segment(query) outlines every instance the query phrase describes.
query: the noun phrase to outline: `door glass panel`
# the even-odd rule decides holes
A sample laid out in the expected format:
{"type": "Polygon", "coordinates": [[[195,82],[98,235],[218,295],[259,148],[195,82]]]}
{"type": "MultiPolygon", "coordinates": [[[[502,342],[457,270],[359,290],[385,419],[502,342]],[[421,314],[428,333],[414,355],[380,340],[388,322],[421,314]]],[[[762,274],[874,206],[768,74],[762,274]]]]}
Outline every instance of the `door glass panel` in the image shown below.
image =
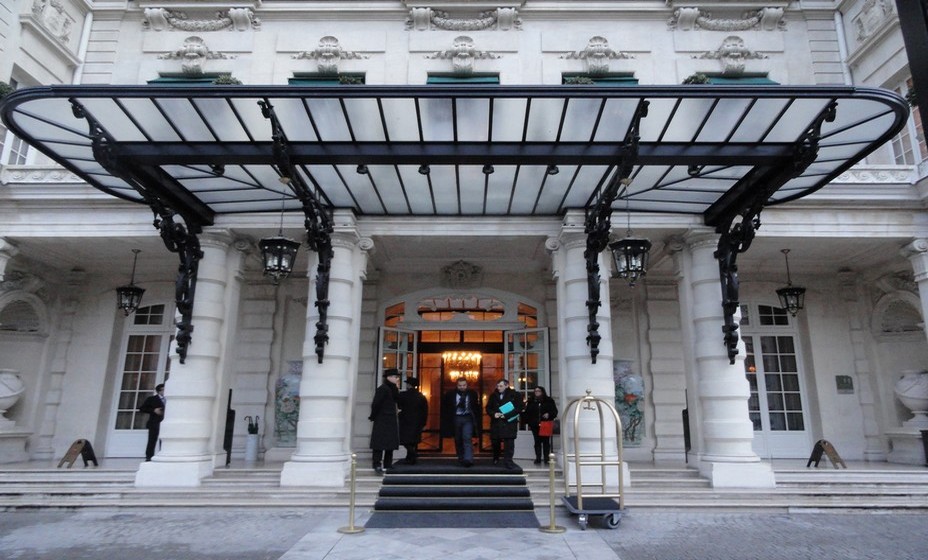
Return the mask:
{"type": "MultiPolygon", "coordinates": [[[[749,412],[749,416],[753,425],[753,431],[762,431],[761,412],[757,381],[757,377],[754,352],[753,347],[753,339],[749,337],[743,337],[746,352],[744,364],[747,379],[749,384],[750,394],[748,401],[749,412]]],[[[743,314],[744,318],[748,314],[743,314]]]]}
{"type": "Polygon", "coordinates": [[[138,429],[147,419],[145,414],[138,411],[138,407],[142,400],[154,392],[157,370],[165,335],[157,334],[144,334],[140,335],[130,335],[127,344],[127,349],[117,402],[116,420],[115,425],[116,429],[138,429]]]}
{"type": "Polygon", "coordinates": [[[381,371],[393,368],[398,369],[402,380],[409,376],[415,377],[416,353],[416,333],[412,331],[381,327],[381,369],[375,379],[375,384],[379,384],[381,371]]]}
{"type": "Polygon", "coordinates": [[[517,391],[521,392],[524,400],[533,392],[535,387],[539,385],[545,386],[550,394],[550,388],[548,382],[548,370],[547,333],[546,329],[527,329],[527,330],[507,332],[506,353],[506,374],[512,387],[517,391]]]}

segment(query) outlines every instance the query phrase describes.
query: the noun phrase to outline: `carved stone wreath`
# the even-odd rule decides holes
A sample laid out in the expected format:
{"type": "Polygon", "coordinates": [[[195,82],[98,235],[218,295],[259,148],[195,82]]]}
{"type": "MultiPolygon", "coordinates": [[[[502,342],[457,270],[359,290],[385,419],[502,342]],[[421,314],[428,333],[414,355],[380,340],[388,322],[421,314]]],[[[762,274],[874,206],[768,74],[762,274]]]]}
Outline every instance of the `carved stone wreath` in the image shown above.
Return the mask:
{"type": "Polygon", "coordinates": [[[766,7],[759,10],[744,13],[741,18],[713,18],[711,13],[696,7],[682,7],[674,10],[672,18],[668,22],[668,28],[673,29],[687,30],[700,29],[718,31],[743,31],[758,29],[766,31],[785,30],[784,9],[780,7],[766,7]]]}
{"type": "Polygon", "coordinates": [[[410,16],[406,22],[406,29],[426,30],[435,29],[457,31],[474,31],[492,29],[505,30],[514,29],[521,29],[521,20],[518,16],[517,8],[507,7],[502,7],[492,10],[481,12],[474,17],[453,17],[450,13],[426,7],[412,7],[410,11],[410,16]]]}
{"type": "Polygon", "coordinates": [[[258,29],[261,24],[260,20],[254,16],[254,12],[248,8],[231,8],[226,12],[218,11],[213,18],[191,19],[186,12],[174,11],[163,8],[144,8],[143,28],[155,31],[160,31],[170,28],[183,31],[203,32],[218,31],[229,28],[239,31],[243,31],[251,28],[258,29]]]}

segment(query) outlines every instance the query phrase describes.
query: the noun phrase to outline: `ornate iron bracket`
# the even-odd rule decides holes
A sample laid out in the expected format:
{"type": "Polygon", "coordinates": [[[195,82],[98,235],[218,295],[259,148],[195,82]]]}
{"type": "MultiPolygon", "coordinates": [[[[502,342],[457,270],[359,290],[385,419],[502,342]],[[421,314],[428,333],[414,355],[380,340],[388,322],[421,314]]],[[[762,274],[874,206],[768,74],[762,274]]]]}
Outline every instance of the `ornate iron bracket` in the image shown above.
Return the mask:
{"type": "Polygon", "coordinates": [[[796,144],[791,164],[768,173],[747,177],[736,189],[740,191],[716,228],[720,236],[714,256],[718,260],[721,286],[723,315],[723,338],[731,365],[734,364],[738,351],[737,346],[740,336],[738,332],[739,326],[734,319],[740,303],[737,255],[748,250],[761,223],[760,216],[766,202],[786,181],[801,174],[817,158],[822,124],[835,120],[837,103],[832,100],[816,118],[796,144]]]}
{"type": "Polygon", "coordinates": [[[88,122],[94,156],[100,164],[112,174],[124,180],[139,194],[154,213],[153,225],[158,230],[167,250],[178,254],[180,262],[175,283],[175,304],[180,317],[175,323],[177,330],[175,341],[180,363],[185,363],[188,348],[192,340],[192,315],[197,281],[198,265],[203,256],[197,235],[202,232],[203,221],[194,216],[211,215],[207,209],[186,207],[178,200],[179,192],[173,196],[159,185],[159,177],[156,171],[141,169],[130,169],[121,164],[120,160],[114,152],[115,141],[107,135],[97,119],[92,115],[76,100],[71,98],[73,115],[88,122]],[[175,218],[179,213],[184,223],[175,222],[175,218]],[[166,199],[173,199],[174,204],[169,204],[166,199]]]}
{"type": "Polygon", "coordinates": [[[319,313],[314,340],[318,364],[323,362],[325,347],[328,341],[327,311],[330,304],[328,296],[331,262],[334,255],[331,240],[333,226],[330,211],[320,201],[298,172],[290,157],[287,138],[270,101],[266,99],[258,102],[265,118],[269,119],[272,127],[273,152],[276,169],[281,178],[281,182],[287,185],[301,202],[304,215],[304,224],[307,234],[307,243],[310,249],[318,254],[319,259],[316,277],[316,300],[314,304],[319,313]]]}
{"type": "Polygon", "coordinates": [[[616,171],[606,186],[602,190],[591,207],[587,208],[585,216],[585,232],[588,238],[584,255],[586,264],[588,287],[588,298],[586,302],[589,317],[587,341],[590,351],[592,363],[596,364],[601,338],[597,316],[598,310],[601,306],[599,254],[608,246],[611,229],[612,206],[622,188],[627,188],[630,183],[630,178],[638,153],[640,122],[647,115],[649,102],[642,100],[637,107],[624,141],[616,171]]]}

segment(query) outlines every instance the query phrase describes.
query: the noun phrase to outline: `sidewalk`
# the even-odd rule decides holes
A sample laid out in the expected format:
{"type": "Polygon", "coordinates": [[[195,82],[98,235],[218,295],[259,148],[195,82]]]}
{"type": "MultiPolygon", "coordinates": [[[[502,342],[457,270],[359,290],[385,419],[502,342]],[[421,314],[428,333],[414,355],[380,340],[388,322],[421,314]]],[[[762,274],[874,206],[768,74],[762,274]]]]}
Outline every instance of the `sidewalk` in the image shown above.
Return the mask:
{"type": "MultiPolygon", "coordinates": [[[[336,531],[348,524],[346,508],[309,509],[249,508],[238,510],[205,507],[148,510],[59,510],[0,512],[0,557],[12,560],[96,560],[114,558],[162,558],[166,560],[419,560],[615,560],[871,560],[878,557],[896,560],[925,560],[928,556],[928,541],[923,537],[928,515],[887,513],[817,514],[718,513],[712,512],[669,513],[628,511],[617,530],[598,529],[593,522],[585,532],[579,529],[576,518],[559,509],[556,522],[568,530],[560,534],[548,534],[532,529],[369,529],[351,536],[336,531]]],[[[362,526],[370,512],[359,510],[355,526],[362,526]]],[[[542,523],[548,525],[548,510],[537,509],[536,514],[542,523]]]]}

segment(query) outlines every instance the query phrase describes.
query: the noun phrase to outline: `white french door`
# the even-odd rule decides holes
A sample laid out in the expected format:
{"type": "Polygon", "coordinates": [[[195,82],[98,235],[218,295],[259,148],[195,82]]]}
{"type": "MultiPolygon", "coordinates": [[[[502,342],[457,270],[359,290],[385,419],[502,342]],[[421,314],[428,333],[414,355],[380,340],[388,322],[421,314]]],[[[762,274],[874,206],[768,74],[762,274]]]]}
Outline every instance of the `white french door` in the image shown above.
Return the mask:
{"type": "Polygon", "coordinates": [[[811,436],[809,431],[808,408],[797,338],[790,323],[790,318],[785,310],[770,306],[760,305],[753,309],[753,314],[746,322],[743,307],[742,338],[747,349],[744,364],[746,376],[750,386],[749,413],[754,429],[753,450],[762,458],[801,458],[808,455],[811,448],[811,436]]]}
{"type": "Polygon", "coordinates": [[[408,377],[417,377],[417,331],[401,329],[390,327],[381,327],[379,346],[380,366],[374,381],[376,386],[381,383],[381,374],[385,369],[394,368],[398,369],[402,380],[408,377]]]}
{"type": "Polygon", "coordinates": [[[511,387],[522,393],[523,400],[525,402],[536,386],[544,386],[548,394],[553,393],[549,383],[550,378],[548,369],[549,357],[548,339],[546,327],[520,330],[506,331],[505,359],[506,369],[506,375],[510,382],[511,387]]]}
{"type": "Polygon", "coordinates": [[[144,457],[147,440],[147,414],[138,411],[139,407],[146,398],[154,394],[154,387],[168,378],[170,369],[169,346],[172,339],[172,315],[166,315],[166,305],[154,305],[139,308],[130,318],[131,323],[126,330],[120,352],[121,360],[112,402],[105,457],[144,457]]]}

